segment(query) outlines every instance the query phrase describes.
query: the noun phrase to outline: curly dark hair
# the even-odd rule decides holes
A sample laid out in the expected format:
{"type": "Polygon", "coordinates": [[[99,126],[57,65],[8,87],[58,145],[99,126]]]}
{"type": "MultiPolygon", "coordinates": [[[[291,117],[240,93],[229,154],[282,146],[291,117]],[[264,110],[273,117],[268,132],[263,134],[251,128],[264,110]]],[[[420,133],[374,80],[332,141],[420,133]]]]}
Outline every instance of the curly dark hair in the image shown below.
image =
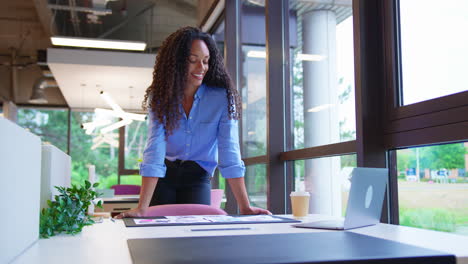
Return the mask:
{"type": "Polygon", "coordinates": [[[171,135],[174,130],[178,128],[178,121],[183,117],[179,109],[183,99],[185,84],[187,80],[188,62],[191,46],[193,41],[198,39],[204,41],[209,50],[210,56],[208,64],[209,68],[204,77],[203,83],[209,86],[226,90],[226,94],[228,101],[228,108],[229,118],[237,120],[241,117],[241,99],[236,89],[232,83],[231,79],[224,66],[223,59],[213,39],[209,35],[194,27],[183,27],[173,33],[165,39],[157,54],[154,68],[152,84],[147,88],[143,103],[143,109],[150,108],[155,115],[155,119],[159,121],[164,127],[166,132],[166,136],[171,135]]]}

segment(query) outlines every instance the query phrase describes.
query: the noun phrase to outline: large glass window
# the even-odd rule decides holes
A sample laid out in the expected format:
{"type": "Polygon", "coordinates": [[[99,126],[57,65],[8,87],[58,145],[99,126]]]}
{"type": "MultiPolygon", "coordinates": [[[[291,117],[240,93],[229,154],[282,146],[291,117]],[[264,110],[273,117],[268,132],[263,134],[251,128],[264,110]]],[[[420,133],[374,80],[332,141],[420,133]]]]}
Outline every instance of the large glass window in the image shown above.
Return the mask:
{"type": "Polygon", "coordinates": [[[350,186],[350,176],[352,169],[356,167],[356,155],[344,155],[342,156],[328,157],[304,160],[300,160],[294,161],[294,182],[293,189],[296,191],[308,191],[311,195],[309,213],[318,213],[337,216],[344,216],[347,204],[350,186]]]}
{"type": "Polygon", "coordinates": [[[68,129],[68,110],[62,109],[40,109],[18,108],[18,124],[40,137],[43,143],[47,142],[55,146],[67,154],[68,151],[67,141],[68,129]]]}
{"type": "Polygon", "coordinates": [[[355,135],[354,70],[353,33],[352,1],[341,1],[339,5],[326,5],[314,2],[309,2],[290,0],[291,11],[297,18],[297,43],[291,41],[291,55],[292,59],[291,82],[293,93],[294,148],[312,147],[347,141],[355,139],[355,135]]]}
{"type": "Polygon", "coordinates": [[[242,7],[242,36],[241,73],[240,84],[243,107],[241,127],[242,149],[242,154],[243,158],[266,155],[266,64],[265,41],[265,8],[254,1],[244,1],[242,7]]]}
{"type": "MultiPolygon", "coordinates": [[[[101,183],[99,188],[108,188],[117,183],[118,173],[118,142],[119,138],[117,129],[106,134],[105,138],[95,130],[90,133],[92,134],[87,134],[85,129],[82,128],[82,124],[95,120],[97,115],[93,112],[72,112],[71,129],[71,148],[70,153],[72,160],[72,183],[82,183],[84,179],[88,179],[88,165],[95,165],[96,181],[101,183]]],[[[113,122],[117,121],[115,118],[113,122]]]]}
{"type": "Polygon", "coordinates": [[[412,148],[397,150],[398,186],[399,212],[399,220],[401,225],[430,229],[468,235],[468,179],[467,175],[468,161],[468,143],[460,143],[412,148]]]}
{"type": "Polygon", "coordinates": [[[126,126],[125,133],[125,147],[124,151],[125,163],[125,169],[130,170],[139,170],[139,164],[142,160],[143,156],[143,152],[146,145],[148,127],[147,122],[135,121],[130,124],[126,126]]]}
{"type": "Polygon", "coordinates": [[[400,0],[400,17],[402,84],[402,104],[407,105],[468,90],[468,82],[466,78],[466,70],[468,66],[468,35],[465,31],[468,27],[468,1],[462,0],[449,0],[442,2],[434,0],[421,1],[409,0],[400,0]]]}
{"type": "MultiPolygon", "coordinates": [[[[214,33],[212,36],[215,41],[220,52],[224,57],[225,37],[225,24],[226,23],[222,22],[215,28],[214,33]]],[[[226,181],[219,172],[220,171],[216,170],[213,177],[211,182],[212,188],[213,189],[220,189],[224,190],[224,193],[221,205],[221,208],[225,208],[226,198],[226,181]]]]}
{"type": "Polygon", "coordinates": [[[266,168],[266,164],[257,164],[255,165],[251,165],[246,167],[246,173],[245,178],[247,191],[249,196],[251,205],[262,208],[267,208],[267,185],[266,168]]]}

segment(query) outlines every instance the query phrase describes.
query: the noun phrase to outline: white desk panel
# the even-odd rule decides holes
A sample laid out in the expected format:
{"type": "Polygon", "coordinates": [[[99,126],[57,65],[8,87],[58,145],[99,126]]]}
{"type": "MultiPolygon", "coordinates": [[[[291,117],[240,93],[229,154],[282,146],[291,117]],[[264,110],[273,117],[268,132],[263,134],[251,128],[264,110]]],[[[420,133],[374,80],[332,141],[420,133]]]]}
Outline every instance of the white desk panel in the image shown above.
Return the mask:
{"type": "MultiPolygon", "coordinates": [[[[112,221],[107,219],[102,223],[84,228],[82,233],[75,236],[61,235],[48,239],[41,239],[12,263],[68,263],[72,264],[97,263],[130,264],[131,258],[127,244],[127,239],[144,238],[173,237],[215,236],[238,235],[296,233],[321,232],[343,232],[325,230],[297,228],[291,227],[291,223],[259,224],[237,224],[233,227],[250,227],[250,230],[204,231],[192,232],[191,228],[213,228],[224,227],[220,225],[175,226],[159,227],[144,227],[126,228],[122,220],[112,221]]],[[[385,224],[379,224],[374,226],[355,229],[351,232],[382,238],[435,250],[443,251],[457,255],[457,263],[468,264],[468,250],[462,249],[462,245],[468,245],[468,237],[385,224]],[[444,241],[445,245],[441,247],[437,241],[444,241]]],[[[321,220],[327,218],[319,215],[314,215],[310,218],[321,220]]]]}
{"type": "Polygon", "coordinates": [[[14,123],[9,120],[0,117],[0,173],[1,189],[0,194],[2,218],[0,218],[0,263],[8,263],[39,238],[39,232],[40,198],[41,174],[41,142],[40,138],[14,123]]]}

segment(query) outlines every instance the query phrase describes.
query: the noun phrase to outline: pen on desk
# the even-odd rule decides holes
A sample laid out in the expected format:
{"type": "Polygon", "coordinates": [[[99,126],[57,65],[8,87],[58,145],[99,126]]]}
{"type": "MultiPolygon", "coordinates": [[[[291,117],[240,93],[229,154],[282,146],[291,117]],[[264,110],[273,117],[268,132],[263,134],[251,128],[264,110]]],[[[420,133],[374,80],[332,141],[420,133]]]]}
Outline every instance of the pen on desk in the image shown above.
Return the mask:
{"type": "Polygon", "coordinates": [[[110,217],[110,220],[115,223],[115,219],[112,217],[110,217]]]}
{"type": "Polygon", "coordinates": [[[221,228],[205,229],[189,229],[192,231],[217,231],[234,230],[250,230],[253,228],[245,227],[238,227],[234,228],[221,228]]]}

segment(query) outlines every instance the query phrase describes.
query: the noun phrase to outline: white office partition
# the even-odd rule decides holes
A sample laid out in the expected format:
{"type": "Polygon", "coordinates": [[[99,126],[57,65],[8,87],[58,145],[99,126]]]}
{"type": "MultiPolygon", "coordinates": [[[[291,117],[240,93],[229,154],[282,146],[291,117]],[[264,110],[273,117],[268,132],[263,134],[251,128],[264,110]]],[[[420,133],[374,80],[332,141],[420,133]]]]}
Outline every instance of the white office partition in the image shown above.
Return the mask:
{"type": "Polygon", "coordinates": [[[0,117],[0,175],[1,185],[0,198],[1,204],[0,211],[2,215],[0,217],[0,263],[9,263],[39,238],[40,194],[41,164],[41,141],[39,137],[29,132],[10,121],[4,118],[0,117]]]}
{"type": "Polygon", "coordinates": [[[47,200],[52,200],[54,195],[60,194],[54,186],[70,187],[71,181],[71,157],[56,147],[47,143],[42,146],[42,169],[41,192],[41,199],[40,201],[41,209],[47,207],[47,200]]]}

